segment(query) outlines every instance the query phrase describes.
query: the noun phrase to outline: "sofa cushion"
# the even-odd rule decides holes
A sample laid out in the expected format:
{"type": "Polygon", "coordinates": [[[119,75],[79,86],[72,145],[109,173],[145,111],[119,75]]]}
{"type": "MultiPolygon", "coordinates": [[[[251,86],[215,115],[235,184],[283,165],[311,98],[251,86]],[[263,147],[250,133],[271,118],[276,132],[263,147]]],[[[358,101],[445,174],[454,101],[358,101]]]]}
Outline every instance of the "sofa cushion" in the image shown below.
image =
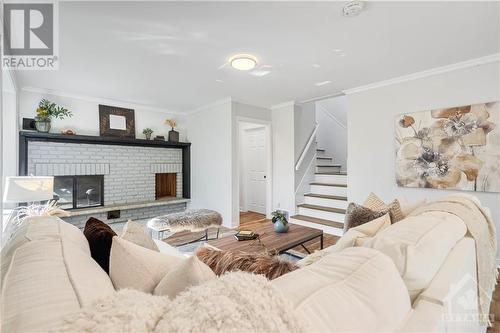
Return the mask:
{"type": "Polygon", "coordinates": [[[1,297],[2,317],[2,332],[35,332],[45,331],[66,314],[78,311],[82,307],[90,304],[97,299],[114,293],[114,289],[108,276],[87,253],[72,241],[64,238],[47,237],[39,240],[32,240],[18,247],[13,255],[9,269],[5,276],[1,297]]]}
{"type": "Polygon", "coordinates": [[[410,300],[405,286],[393,262],[386,256],[380,252],[365,248],[360,247],[346,249],[338,253],[333,253],[324,257],[315,263],[285,275],[272,281],[272,285],[279,289],[286,298],[291,301],[296,311],[301,314],[305,321],[307,331],[316,332],[341,332],[354,331],[363,332],[392,331],[401,326],[411,309],[410,300]]]}
{"type": "Polygon", "coordinates": [[[150,250],[123,239],[116,236],[113,237],[110,258],[110,269],[109,273],[115,289],[131,288],[145,292],[152,293],[154,289],[164,276],[184,260],[187,260],[179,257],[150,250]]]}
{"type": "Polygon", "coordinates": [[[160,251],[150,235],[146,232],[145,228],[138,223],[131,220],[129,220],[125,225],[122,233],[120,237],[129,241],[135,244],[149,249],[155,251],[160,251]]]}
{"type": "Polygon", "coordinates": [[[164,276],[155,288],[153,294],[156,295],[166,295],[172,299],[189,287],[199,285],[216,277],[215,273],[207,265],[200,261],[197,257],[193,255],[189,258],[184,260],[164,276]]]}
{"type": "Polygon", "coordinates": [[[374,237],[363,244],[363,246],[375,249],[389,256],[395,264],[408,289],[413,301],[429,284],[454,246],[468,232],[465,224],[457,216],[447,213],[433,212],[432,215],[424,214],[409,217],[383,230],[374,237]]]}
{"type": "Polygon", "coordinates": [[[92,258],[99,264],[106,273],[109,273],[109,260],[111,247],[113,238],[116,234],[109,225],[95,218],[91,217],[86,223],[85,227],[83,232],[88,241],[92,258]]]}
{"type": "Polygon", "coordinates": [[[1,277],[2,283],[16,249],[23,245],[33,240],[50,239],[55,239],[64,238],[80,248],[81,250],[90,255],[90,251],[88,243],[81,231],[76,227],[64,221],[57,217],[51,216],[33,216],[25,219],[21,227],[14,233],[1,252],[1,277]]]}

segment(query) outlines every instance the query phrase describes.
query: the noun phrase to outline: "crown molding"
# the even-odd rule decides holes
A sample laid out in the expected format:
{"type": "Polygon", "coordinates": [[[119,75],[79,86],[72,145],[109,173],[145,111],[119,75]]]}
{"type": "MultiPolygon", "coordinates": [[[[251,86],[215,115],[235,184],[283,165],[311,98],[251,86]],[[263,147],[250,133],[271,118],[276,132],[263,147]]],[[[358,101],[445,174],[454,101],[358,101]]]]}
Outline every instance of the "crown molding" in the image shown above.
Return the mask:
{"type": "Polygon", "coordinates": [[[213,107],[224,104],[228,103],[232,103],[234,101],[231,96],[229,96],[224,98],[223,98],[210,103],[196,108],[186,112],[185,114],[190,115],[197,113],[211,107],[213,107]]]}
{"type": "Polygon", "coordinates": [[[488,56],[473,59],[431,69],[418,72],[411,74],[398,77],[365,85],[349,89],[343,90],[343,93],[347,95],[365,91],[377,88],[391,85],[414,80],[436,75],[462,69],[483,65],[500,61],[500,53],[496,53],[488,56]]]}
{"type": "Polygon", "coordinates": [[[309,103],[310,102],[314,102],[326,99],[340,97],[340,96],[344,96],[346,94],[343,92],[337,92],[335,93],[330,94],[319,96],[320,97],[315,97],[308,99],[300,101],[301,104],[309,103]]]}
{"type": "Polygon", "coordinates": [[[185,115],[185,112],[175,111],[170,110],[167,108],[161,108],[154,106],[144,104],[136,103],[129,101],[113,99],[97,97],[57,90],[40,88],[27,86],[21,88],[21,91],[62,97],[81,100],[100,104],[113,105],[119,107],[138,109],[143,109],[156,112],[168,114],[185,115]]]}
{"type": "Polygon", "coordinates": [[[293,100],[291,101],[286,102],[271,106],[270,109],[272,110],[281,108],[285,107],[294,106],[297,104],[296,101],[293,100]]]}

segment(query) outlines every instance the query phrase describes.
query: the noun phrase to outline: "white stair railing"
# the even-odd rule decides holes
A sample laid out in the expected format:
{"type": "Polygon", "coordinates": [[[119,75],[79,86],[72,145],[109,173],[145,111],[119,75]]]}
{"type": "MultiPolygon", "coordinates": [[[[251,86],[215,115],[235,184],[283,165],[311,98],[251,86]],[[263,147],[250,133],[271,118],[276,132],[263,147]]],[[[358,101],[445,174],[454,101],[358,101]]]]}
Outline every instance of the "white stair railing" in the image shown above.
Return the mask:
{"type": "Polygon", "coordinates": [[[295,166],[295,170],[298,171],[306,156],[309,150],[315,139],[319,124],[316,123],[314,128],[308,140],[306,145],[302,151],[300,156],[295,166]]]}

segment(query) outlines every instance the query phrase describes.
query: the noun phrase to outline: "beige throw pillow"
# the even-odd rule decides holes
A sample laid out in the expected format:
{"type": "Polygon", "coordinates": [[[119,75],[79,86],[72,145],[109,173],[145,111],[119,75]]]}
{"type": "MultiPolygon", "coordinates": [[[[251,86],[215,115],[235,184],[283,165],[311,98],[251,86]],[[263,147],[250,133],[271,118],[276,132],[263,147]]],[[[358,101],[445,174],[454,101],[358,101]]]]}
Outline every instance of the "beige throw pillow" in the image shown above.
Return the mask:
{"type": "Polygon", "coordinates": [[[172,299],[189,287],[199,285],[216,277],[215,273],[205,264],[198,259],[195,255],[194,255],[189,258],[184,260],[177,266],[163,277],[163,278],[155,288],[153,294],[156,295],[166,295],[172,299]]]}
{"type": "Polygon", "coordinates": [[[150,250],[121,238],[115,236],[113,238],[110,256],[110,265],[109,274],[114,286],[116,290],[127,288],[139,290],[144,292],[151,293],[164,276],[173,269],[185,259],[170,255],[150,250]]]}
{"type": "Polygon", "coordinates": [[[373,193],[370,194],[364,203],[363,206],[376,211],[388,211],[390,215],[392,223],[395,223],[401,220],[405,217],[402,212],[398,199],[396,199],[387,205],[386,203],[373,193]]]}
{"type": "Polygon", "coordinates": [[[120,237],[133,243],[151,250],[159,252],[159,250],[157,246],[151,237],[147,232],[143,226],[136,222],[129,220],[126,224],[120,237]]]}

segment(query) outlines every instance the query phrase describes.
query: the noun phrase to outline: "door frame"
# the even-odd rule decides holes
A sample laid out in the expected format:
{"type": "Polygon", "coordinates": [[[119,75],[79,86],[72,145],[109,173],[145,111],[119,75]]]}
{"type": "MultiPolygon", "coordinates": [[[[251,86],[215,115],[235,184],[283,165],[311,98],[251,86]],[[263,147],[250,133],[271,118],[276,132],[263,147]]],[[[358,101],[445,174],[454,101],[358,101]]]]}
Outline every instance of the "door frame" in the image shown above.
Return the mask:
{"type": "Polygon", "coordinates": [[[271,218],[272,206],[272,165],[273,161],[272,158],[273,154],[272,147],[272,124],[271,120],[264,120],[247,117],[237,116],[236,119],[238,131],[237,132],[237,162],[237,179],[238,187],[237,205],[238,209],[242,208],[246,209],[248,207],[241,207],[239,192],[240,188],[241,164],[241,148],[240,128],[241,123],[250,123],[258,125],[264,125],[265,131],[266,163],[266,201],[265,199],[266,207],[266,218],[271,218]]]}

